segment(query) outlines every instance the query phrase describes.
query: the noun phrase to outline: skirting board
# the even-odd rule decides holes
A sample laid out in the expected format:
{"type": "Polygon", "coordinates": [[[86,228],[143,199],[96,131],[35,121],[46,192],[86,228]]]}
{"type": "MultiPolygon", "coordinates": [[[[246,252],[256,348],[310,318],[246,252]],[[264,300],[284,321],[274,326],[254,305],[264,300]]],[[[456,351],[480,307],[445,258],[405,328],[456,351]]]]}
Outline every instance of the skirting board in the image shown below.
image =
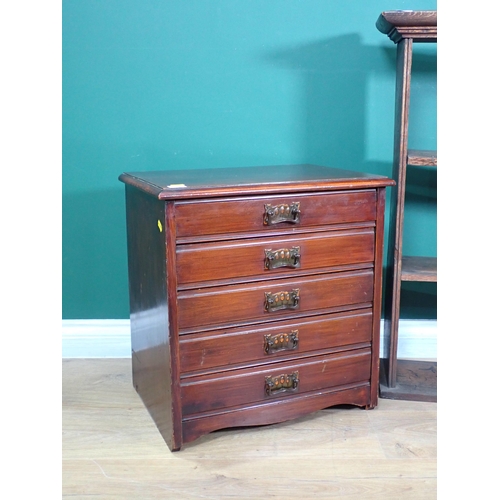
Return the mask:
{"type": "MultiPolygon", "coordinates": [[[[62,358],[131,358],[130,328],[130,320],[115,319],[93,320],[62,320],[62,358]]],[[[399,329],[398,358],[437,360],[437,320],[400,320],[399,329]]],[[[381,357],[384,350],[384,338],[381,334],[381,357]]],[[[383,319],[380,332],[384,332],[383,319]]]]}

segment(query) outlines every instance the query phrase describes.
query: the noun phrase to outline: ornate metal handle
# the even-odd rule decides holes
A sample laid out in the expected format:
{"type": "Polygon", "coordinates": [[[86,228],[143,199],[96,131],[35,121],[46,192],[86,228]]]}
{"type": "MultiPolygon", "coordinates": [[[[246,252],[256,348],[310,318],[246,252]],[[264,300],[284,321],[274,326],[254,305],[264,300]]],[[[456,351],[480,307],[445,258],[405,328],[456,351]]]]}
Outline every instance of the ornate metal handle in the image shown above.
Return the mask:
{"type": "Polygon", "coordinates": [[[272,312],[284,309],[297,309],[299,305],[300,295],[300,289],[294,289],[289,292],[285,291],[275,293],[265,292],[265,303],[264,307],[267,312],[272,312]]]}
{"type": "Polygon", "coordinates": [[[282,374],[277,376],[267,377],[265,379],[265,393],[270,396],[284,392],[291,392],[295,391],[298,387],[299,381],[299,372],[297,371],[290,374],[282,374]]]}
{"type": "Polygon", "coordinates": [[[300,202],[293,202],[290,204],[283,204],[275,206],[268,204],[264,204],[264,225],[271,225],[283,222],[288,222],[296,224],[300,222],[300,202]]]}
{"type": "Polygon", "coordinates": [[[298,346],[299,338],[299,334],[298,330],[293,330],[289,333],[285,333],[274,335],[264,335],[264,350],[266,354],[270,354],[274,352],[286,350],[295,350],[298,346]]]}
{"type": "Polygon", "coordinates": [[[282,267],[300,268],[300,247],[293,247],[289,249],[282,249],[276,250],[264,249],[265,255],[264,265],[265,269],[274,269],[282,267]]]}

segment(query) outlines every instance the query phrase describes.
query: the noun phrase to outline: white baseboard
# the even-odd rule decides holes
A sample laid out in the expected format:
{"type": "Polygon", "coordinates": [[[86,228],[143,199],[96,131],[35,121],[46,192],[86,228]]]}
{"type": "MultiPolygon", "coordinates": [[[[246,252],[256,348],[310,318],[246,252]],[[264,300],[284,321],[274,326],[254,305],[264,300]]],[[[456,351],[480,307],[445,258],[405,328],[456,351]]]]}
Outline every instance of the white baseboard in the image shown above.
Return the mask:
{"type": "Polygon", "coordinates": [[[106,319],[90,320],[62,320],[62,358],[131,358],[130,321],[126,319],[106,319]]]}
{"type": "MultiPolygon", "coordinates": [[[[437,320],[400,320],[398,332],[398,358],[437,360],[437,320]]],[[[384,327],[382,319],[381,330],[381,354],[382,356],[384,345],[384,339],[383,337],[384,327]]]]}
{"type": "MultiPolygon", "coordinates": [[[[62,358],[131,358],[130,320],[117,319],[93,320],[62,320],[62,358]]],[[[437,320],[401,320],[399,327],[398,358],[414,359],[437,359],[437,320]]],[[[384,349],[383,321],[381,327],[381,355],[384,349]]]]}

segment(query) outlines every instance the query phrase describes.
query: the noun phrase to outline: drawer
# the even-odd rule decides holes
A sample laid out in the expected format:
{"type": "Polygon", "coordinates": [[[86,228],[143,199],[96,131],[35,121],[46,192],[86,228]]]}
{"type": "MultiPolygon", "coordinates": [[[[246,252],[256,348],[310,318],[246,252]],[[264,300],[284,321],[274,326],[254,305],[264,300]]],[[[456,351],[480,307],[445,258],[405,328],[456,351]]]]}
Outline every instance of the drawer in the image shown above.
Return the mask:
{"type": "Polygon", "coordinates": [[[254,326],[243,328],[229,329],[222,332],[185,335],[180,337],[180,358],[181,374],[202,370],[207,370],[241,364],[274,362],[285,357],[296,357],[322,349],[327,349],[360,343],[370,343],[372,331],[372,313],[371,309],[357,311],[324,315],[314,318],[273,323],[267,326],[254,326]]]}
{"type": "Polygon", "coordinates": [[[275,238],[260,238],[235,242],[228,242],[180,245],[177,248],[177,268],[179,285],[204,281],[219,280],[259,276],[265,278],[270,275],[295,274],[298,270],[305,271],[349,264],[373,262],[375,238],[373,228],[345,231],[334,231],[298,236],[283,236],[275,238]]]}
{"type": "Polygon", "coordinates": [[[298,314],[328,312],[327,309],[340,306],[371,302],[373,298],[373,269],[368,270],[334,273],[323,275],[310,276],[300,279],[281,279],[270,282],[212,287],[196,290],[182,291],[178,293],[178,324],[182,334],[213,326],[237,326],[238,322],[252,323],[256,321],[269,321],[291,317],[298,314]]]}
{"type": "Polygon", "coordinates": [[[181,380],[181,398],[183,415],[190,415],[222,408],[292,397],[296,395],[324,389],[369,381],[371,368],[371,350],[367,348],[324,356],[319,356],[300,361],[279,363],[254,369],[246,369],[236,370],[222,374],[217,373],[209,376],[193,377],[181,380]]]}
{"type": "Polygon", "coordinates": [[[342,191],[325,194],[306,194],[233,198],[222,200],[206,200],[194,202],[177,202],[175,206],[175,216],[177,237],[183,237],[264,231],[272,231],[278,229],[296,229],[333,224],[374,221],[376,217],[376,190],[360,190],[358,191],[342,191]]]}

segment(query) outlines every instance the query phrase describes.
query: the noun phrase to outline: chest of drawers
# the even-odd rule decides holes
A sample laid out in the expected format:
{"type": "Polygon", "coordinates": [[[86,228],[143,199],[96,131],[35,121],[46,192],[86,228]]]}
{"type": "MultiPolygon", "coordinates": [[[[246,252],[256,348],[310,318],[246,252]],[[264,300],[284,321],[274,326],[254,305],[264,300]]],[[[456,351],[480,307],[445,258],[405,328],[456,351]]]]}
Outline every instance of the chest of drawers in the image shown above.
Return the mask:
{"type": "Polygon", "coordinates": [[[222,428],[277,423],[338,404],[352,404],[371,409],[378,403],[379,341],[385,189],[394,182],[385,177],[312,165],[295,165],[246,168],[125,173],[119,177],[125,184],[133,383],[171,451],[209,432],[222,428]]]}

